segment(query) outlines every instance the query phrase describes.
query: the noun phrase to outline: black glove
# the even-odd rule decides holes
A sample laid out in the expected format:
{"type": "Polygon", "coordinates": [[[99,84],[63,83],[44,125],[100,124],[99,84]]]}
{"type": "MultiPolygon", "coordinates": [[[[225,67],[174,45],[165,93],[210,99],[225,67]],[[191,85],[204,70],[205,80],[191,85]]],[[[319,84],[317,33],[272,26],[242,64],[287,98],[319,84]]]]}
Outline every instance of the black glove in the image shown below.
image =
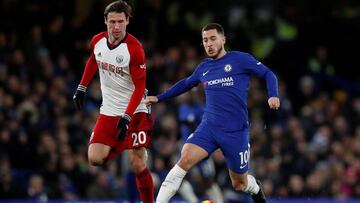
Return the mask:
{"type": "Polygon", "coordinates": [[[118,134],[117,135],[117,139],[120,140],[124,139],[126,135],[126,132],[128,128],[128,124],[130,123],[131,117],[129,115],[125,114],[124,115],[124,116],[119,119],[117,127],[119,130],[118,134]]]}
{"type": "Polygon", "coordinates": [[[79,85],[73,96],[73,100],[77,109],[80,110],[82,109],[84,103],[86,91],[86,87],[82,85],[79,85]]]}

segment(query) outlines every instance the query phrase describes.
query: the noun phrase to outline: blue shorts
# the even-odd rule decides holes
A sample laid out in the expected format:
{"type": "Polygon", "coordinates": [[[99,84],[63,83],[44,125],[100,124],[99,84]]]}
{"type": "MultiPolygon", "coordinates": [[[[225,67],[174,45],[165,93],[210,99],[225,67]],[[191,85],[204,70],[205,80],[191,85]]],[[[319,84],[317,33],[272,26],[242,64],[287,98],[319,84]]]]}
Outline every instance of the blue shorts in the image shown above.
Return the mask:
{"type": "Polygon", "coordinates": [[[237,131],[228,132],[210,125],[202,122],[195,131],[192,135],[190,135],[186,141],[186,143],[191,143],[196,145],[202,148],[208,152],[209,156],[216,150],[220,148],[224,155],[226,163],[229,169],[234,172],[242,174],[248,171],[250,154],[249,133],[249,128],[245,128],[241,130],[237,131]]]}

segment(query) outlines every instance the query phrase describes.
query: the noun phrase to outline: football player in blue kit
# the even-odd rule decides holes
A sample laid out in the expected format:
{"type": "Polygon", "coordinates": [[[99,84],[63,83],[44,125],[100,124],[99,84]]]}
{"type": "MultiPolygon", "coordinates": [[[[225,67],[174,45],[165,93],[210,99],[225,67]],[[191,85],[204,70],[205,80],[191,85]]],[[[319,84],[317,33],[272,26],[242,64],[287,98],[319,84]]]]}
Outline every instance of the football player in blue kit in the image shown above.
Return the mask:
{"type": "Polygon", "coordinates": [[[255,179],[252,175],[248,174],[250,152],[249,135],[249,127],[247,104],[247,99],[249,84],[252,75],[265,79],[269,97],[268,102],[270,108],[277,110],[280,106],[280,101],[278,97],[278,82],[274,73],[248,53],[236,51],[231,51],[227,52],[224,48],[226,40],[222,26],[216,23],[211,23],[202,28],[202,42],[205,50],[209,58],[204,59],[197,67],[193,74],[177,83],[163,93],[156,96],[148,96],[145,102],[148,105],[169,99],[177,96],[189,90],[198,84],[202,84],[204,88],[206,99],[205,113],[200,124],[193,134],[190,135],[183,146],[180,159],[177,163],[170,171],[162,184],[156,200],[157,203],[167,203],[175,194],[188,170],[196,164],[211,155],[215,150],[220,148],[224,155],[233,187],[236,191],[250,193],[255,203],[265,203],[266,199],[262,189],[260,181],[255,179]]]}

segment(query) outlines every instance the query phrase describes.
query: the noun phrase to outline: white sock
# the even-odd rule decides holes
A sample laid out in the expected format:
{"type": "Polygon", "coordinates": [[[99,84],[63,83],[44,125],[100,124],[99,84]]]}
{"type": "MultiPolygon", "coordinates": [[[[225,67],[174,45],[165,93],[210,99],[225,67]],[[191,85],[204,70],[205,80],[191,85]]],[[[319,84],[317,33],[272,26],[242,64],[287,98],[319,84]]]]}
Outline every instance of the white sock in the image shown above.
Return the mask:
{"type": "Polygon", "coordinates": [[[181,185],[178,191],[179,193],[183,198],[186,202],[191,203],[198,203],[199,201],[194,192],[193,188],[189,182],[190,181],[184,180],[181,185]]]}
{"type": "Polygon", "coordinates": [[[171,198],[172,197],[173,197],[179,188],[183,179],[185,176],[187,172],[177,165],[175,165],[170,171],[166,177],[166,178],[162,184],[156,199],[156,203],[168,203],[171,198]]]}
{"type": "Polygon", "coordinates": [[[245,192],[252,194],[257,194],[259,192],[260,188],[258,184],[256,182],[255,178],[251,175],[247,175],[248,182],[247,186],[245,190],[245,192]]]}

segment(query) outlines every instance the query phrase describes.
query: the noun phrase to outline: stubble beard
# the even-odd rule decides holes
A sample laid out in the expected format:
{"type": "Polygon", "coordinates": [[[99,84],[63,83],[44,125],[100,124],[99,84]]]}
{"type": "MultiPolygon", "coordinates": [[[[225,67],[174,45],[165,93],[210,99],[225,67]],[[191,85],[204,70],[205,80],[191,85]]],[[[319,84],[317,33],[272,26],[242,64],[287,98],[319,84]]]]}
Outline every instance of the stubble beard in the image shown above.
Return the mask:
{"type": "Polygon", "coordinates": [[[118,42],[120,40],[125,36],[119,35],[116,36],[112,33],[110,33],[110,38],[112,39],[112,43],[118,42]]]}
{"type": "Polygon", "coordinates": [[[221,52],[222,52],[222,48],[221,48],[217,50],[216,54],[215,54],[211,56],[209,56],[213,59],[218,59],[221,52]]]}

